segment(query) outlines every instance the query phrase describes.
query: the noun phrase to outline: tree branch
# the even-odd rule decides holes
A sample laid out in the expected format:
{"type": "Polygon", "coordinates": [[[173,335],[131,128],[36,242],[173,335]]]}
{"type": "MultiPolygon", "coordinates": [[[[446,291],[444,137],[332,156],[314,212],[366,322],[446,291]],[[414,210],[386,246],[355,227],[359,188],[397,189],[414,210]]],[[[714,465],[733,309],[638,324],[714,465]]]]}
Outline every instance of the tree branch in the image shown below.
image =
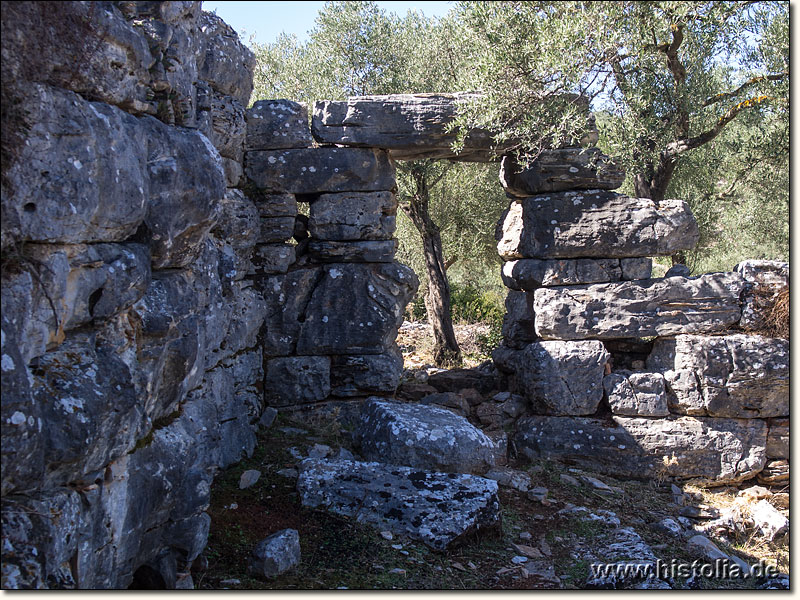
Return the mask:
{"type": "Polygon", "coordinates": [[[789,76],[789,72],[784,72],[780,73],[755,77],[751,78],[736,89],[732,91],[718,94],[707,99],[702,105],[704,108],[722,101],[727,100],[737,96],[748,88],[762,81],[779,81],[784,79],[789,76]]]}

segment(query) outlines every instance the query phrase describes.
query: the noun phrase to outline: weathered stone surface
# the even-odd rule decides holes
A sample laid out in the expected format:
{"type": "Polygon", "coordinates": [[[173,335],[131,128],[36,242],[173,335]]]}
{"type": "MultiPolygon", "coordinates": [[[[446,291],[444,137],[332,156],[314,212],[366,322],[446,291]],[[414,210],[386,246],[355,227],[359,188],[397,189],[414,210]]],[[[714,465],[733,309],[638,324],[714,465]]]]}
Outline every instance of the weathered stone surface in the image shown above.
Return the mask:
{"type": "Polygon", "coordinates": [[[788,532],[789,526],[789,520],[776,509],[766,500],[760,500],[753,508],[751,514],[754,524],[768,540],[772,541],[775,537],[788,532]]]}
{"type": "Polygon", "coordinates": [[[285,273],[288,269],[290,265],[294,263],[296,258],[295,251],[295,246],[288,244],[258,244],[254,249],[251,260],[254,274],[263,274],[268,275],[281,273],[285,273]]]}
{"type": "Polygon", "coordinates": [[[438,470],[462,473],[468,472],[483,473],[494,465],[491,440],[466,420],[443,408],[430,405],[417,405],[386,402],[376,398],[369,398],[363,406],[359,423],[353,435],[365,459],[429,470],[438,470]]]}
{"type": "Polygon", "coordinates": [[[543,341],[527,345],[522,351],[501,347],[493,352],[493,360],[500,369],[514,374],[514,389],[532,403],[534,412],[541,414],[564,415],[586,415],[595,413],[603,395],[603,376],[609,355],[600,341],[561,342],[557,341],[543,341]]]}
{"type": "Polygon", "coordinates": [[[292,238],[295,228],[295,216],[287,216],[285,217],[269,217],[260,219],[259,243],[264,244],[283,242],[292,238]]]}
{"type": "Polygon", "coordinates": [[[395,195],[387,190],[383,192],[323,194],[310,204],[309,229],[312,237],[321,240],[341,241],[354,240],[389,240],[394,233],[396,225],[395,221],[398,204],[395,195]]]}
{"type": "Polygon", "coordinates": [[[664,379],[660,373],[641,373],[615,372],[603,378],[603,385],[607,399],[613,413],[624,416],[661,417],[669,416],[664,379]]]}
{"type": "Polygon", "coordinates": [[[789,418],[785,419],[771,419],[768,421],[767,454],[768,458],[789,459],[790,445],[789,437],[790,433],[789,422],[789,418]]]}
{"type": "Polygon", "coordinates": [[[650,279],[652,272],[652,259],[648,258],[622,258],[620,261],[620,265],[622,272],[622,279],[625,280],[650,279]]]}
{"type": "Polygon", "coordinates": [[[470,99],[472,94],[458,93],[454,94],[403,94],[380,96],[366,96],[351,98],[346,101],[320,101],[315,104],[312,120],[312,132],[317,141],[352,146],[377,147],[389,149],[394,160],[410,160],[424,158],[433,158],[480,162],[490,162],[498,159],[503,149],[494,150],[492,139],[488,132],[481,130],[470,131],[464,143],[464,149],[457,155],[451,148],[456,139],[456,132],[447,132],[446,127],[455,119],[458,103],[470,99]]]}
{"type": "Polygon", "coordinates": [[[419,400],[419,403],[425,405],[437,405],[449,409],[457,415],[464,417],[468,416],[470,412],[470,404],[461,396],[454,392],[443,392],[426,395],[419,400]]]}
{"type": "Polygon", "coordinates": [[[230,267],[235,273],[231,275],[230,279],[237,280],[242,279],[252,267],[250,260],[255,245],[259,240],[259,218],[258,211],[254,203],[239,190],[228,188],[220,204],[220,212],[217,222],[211,232],[231,248],[233,255],[230,267]]]}
{"type": "Polygon", "coordinates": [[[593,189],[612,190],[621,186],[625,177],[625,172],[597,148],[570,147],[545,150],[528,168],[522,168],[511,155],[503,156],[500,168],[500,181],[509,196],[524,197],[546,192],[557,192],[571,190],[588,190],[593,189]]]}
{"type": "Polygon", "coordinates": [[[684,417],[664,419],[635,418],[614,416],[612,422],[580,417],[529,417],[519,422],[514,441],[520,453],[529,458],[555,460],[567,462],[597,473],[632,479],[663,477],[706,480],[713,485],[739,482],[752,477],[765,466],[766,423],[759,420],[684,417]]]}
{"type": "Polygon", "coordinates": [[[762,471],[758,473],[757,478],[758,482],[767,485],[774,485],[789,482],[790,478],[789,461],[783,460],[769,460],[762,471]]]}
{"type": "Polygon", "coordinates": [[[785,262],[758,260],[748,260],[736,265],[733,270],[740,275],[748,284],[743,296],[742,315],[739,325],[742,329],[756,331],[768,328],[772,306],[779,293],[789,288],[789,264],[785,262]]]}
{"type": "Polygon", "coordinates": [[[301,559],[301,550],[298,531],[293,529],[285,529],[275,533],[260,541],[252,553],[248,567],[248,572],[256,577],[267,578],[273,578],[291,569],[299,564],[301,559]]]}
{"type": "Polygon", "coordinates": [[[206,136],[222,157],[239,162],[243,160],[243,147],[246,129],[245,120],[245,111],[242,105],[235,99],[229,96],[218,93],[211,93],[210,109],[202,112],[198,115],[198,129],[206,136]]]}
{"type": "Polygon", "coordinates": [[[243,168],[242,163],[225,157],[221,157],[222,164],[226,179],[226,183],[229,188],[233,187],[237,187],[244,184],[242,180],[243,174],[243,168]]]}
{"type": "Polygon", "coordinates": [[[430,473],[403,466],[392,466],[374,462],[360,462],[341,460],[306,459],[301,463],[298,487],[302,504],[313,508],[324,507],[335,513],[353,517],[378,528],[420,540],[435,550],[441,550],[458,545],[477,531],[492,531],[501,525],[496,482],[475,475],[447,473],[430,473]]]}
{"type": "Polygon", "coordinates": [[[308,248],[309,255],[313,261],[324,263],[392,263],[394,259],[399,243],[397,239],[385,240],[353,241],[340,242],[332,241],[320,241],[312,239],[309,243],[308,248]]]}
{"type": "Polygon", "coordinates": [[[263,297],[268,308],[261,344],[266,356],[286,356],[295,353],[296,345],[302,323],[305,318],[305,309],[320,278],[325,274],[321,267],[307,269],[297,269],[282,275],[276,275],[257,282],[256,287],[263,297]]]}
{"type": "Polygon", "coordinates": [[[501,218],[496,233],[498,252],[504,260],[524,258],[582,258],[591,257],[618,258],[666,255],[693,248],[699,238],[698,226],[687,204],[679,200],[665,200],[656,205],[651,199],[633,198],[611,192],[586,191],[582,192],[558,192],[515,200],[501,218]]]}
{"type": "Polygon", "coordinates": [[[340,356],[331,357],[330,377],[331,381],[331,395],[339,397],[361,396],[375,394],[393,395],[399,384],[403,369],[403,358],[398,346],[394,343],[386,353],[374,355],[340,356]]]}
{"type": "Polygon", "coordinates": [[[294,217],[298,215],[298,206],[297,201],[294,195],[285,193],[277,193],[275,194],[262,194],[257,197],[256,204],[261,218],[285,217],[289,216],[294,217]]]}
{"type": "Polygon", "coordinates": [[[261,150],[291,148],[307,148],[313,145],[308,119],[308,113],[306,105],[288,100],[261,100],[254,103],[252,107],[247,110],[247,130],[245,144],[247,150],[261,150]]]}
{"type": "Polygon", "coordinates": [[[245,157],[245,173],[256,186],[268,192],[286,192],[294,194],[312,194],[363,191],[390,191],[396,189],[395,168],[385,150],[352,148],[309,148],[266,151],[248,151],[245,157]]]}
{"type": "Polygon", "coordinates": [[[744,285],[741,277],[732,273],[713,273],[690,279],[680,277],[558,288],[543,288],[536,291],[534,305],[536,332],[544,339],[606,339],[632,337],[663,336],[684,333],[707,333],[725,330],[737,322],[741,316],[739,298],[744,285]]]}
{"type": "Polygon", "coordinates": [[[270,359],[266,364],[266,370],[264,383],[266,401],[271,405],[280,407],[324,400],[330,394],[331,388],[330,377],[331,357],[315,356],[293,356],[270,359]]]}
{"type": "Polygon", "coordinates": [[[540,339],[535,330],[535,317],[533,309],[534,294],[529,292],[510,290],[507,294],[505,301],[506,312],[503,317],[502,332],[504,342],[508,345],[520,349],[529,343],[540,339]]]}
{"type": "Polygon", "coordinates": [[[256,62],[254,54],[240,41],[234,29],[215,14],[208,12],[202,12],[198,24],[200,34],[198,38],[198,57],[197,61],[198,77],[211,85],[214,90],[234,98],[243,106],[248,106],[253,86],[253,74],[256,62]]]}
{"type": "Polygon", "coordinates": [[[145,117],[142,121],[147,136],[148,146],[147,170],[149,178],[148,212],[144,222],[150,232],[153,269],[185,267],[196,259],[206,236],[219,218],[220,204],[226,194],[226,181],[219,154],[203,135],[191,130],[166,126],[153,118],[145,117]]]}
{"type": "Polygon", "coordinates": [[[541,287],[572,285],[618,281],[622,279],[622,272],[619,259],[575,259],[553,260],[521,259],[513,261],[505,262],[502,269],[502,278],[505,285],[513,290],[534,291],[541,287]]]}
{"type": "Polygon", "coordinates": [[[489,394],[495,387],[495,379],[493,375],[482,372],[476,369],[450,369],[431,374],[426,382],[440,392],[453,391],[460,393],[469,401],[468,394],[476,393],[483,394],[489,394]]]}
{"type": "Polygon", "coordinates": [[[3,230],[19,240],[59,243],[122,241],[131,236],[145,217],[148,207],[150,177],[147,166],[148,130],[137,118],[104,103],[90,103],[73,93],[37,84],[31,84],[26,87],[26,110],[31,126],[26,135],[26,143],[19,150],[19,156],[5,174],[14,194],[3,193],[3,230]]]}
{"type": "Polygon", "coordinates": [[[297,353],[303,355],[336,354],[383,354],[395,340],[398,329],[402,322],[404,309],[418,288],[419,282],[412,270],[397,263],[384,264],[348,264],[325,266],[305,309],[297,344],[297,353]]]}
{"type": "Polygon", "coordinates": [[[668,402],[672,411],[683,414],[746,418],[780,417],[789,415],[789,344],[787,340],[751,335],[735,334],[723,336],[704,336],[684,335],[656,340],[648,361],[648,369],[663,372],[667,384],[668,402]]]}

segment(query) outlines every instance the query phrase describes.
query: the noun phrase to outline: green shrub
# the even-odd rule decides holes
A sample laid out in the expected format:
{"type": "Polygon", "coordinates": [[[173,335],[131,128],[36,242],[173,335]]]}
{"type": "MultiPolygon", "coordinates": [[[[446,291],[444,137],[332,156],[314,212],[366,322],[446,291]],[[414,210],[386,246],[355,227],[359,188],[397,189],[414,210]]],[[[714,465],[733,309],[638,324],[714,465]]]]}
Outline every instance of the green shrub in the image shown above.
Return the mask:
{"type": "Polygon", "coordinates": [[[494,290],[481,290],[469,284],[465,285],[454,283],[451,286],[451,314],[455,323],[476,323],[497,324],[501,325],[505,311],[503,297],[494,290]]]}

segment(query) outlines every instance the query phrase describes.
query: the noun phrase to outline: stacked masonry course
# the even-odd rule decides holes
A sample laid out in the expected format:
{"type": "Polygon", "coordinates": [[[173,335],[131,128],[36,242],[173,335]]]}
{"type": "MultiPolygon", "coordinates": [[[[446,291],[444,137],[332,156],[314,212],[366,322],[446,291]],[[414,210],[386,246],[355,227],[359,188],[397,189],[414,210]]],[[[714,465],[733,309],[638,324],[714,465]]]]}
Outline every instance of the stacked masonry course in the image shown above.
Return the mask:
{"type": "MultiPolygon", "coordinates": [[[[481,476],[499,459],[497,441],[441,407],[390,403],[403,370],[395,341],[405,307],[419,284],[411,270],[396,262],[394,161],[421,157],[492,162],[501,159],[487,132],[469,132],[463,153],[455,156],[447,127],[465,94],[371,97],[316,104],[310,130],[305,107],[282,99],[249,105],[255,60],[228,25],[193,2],[69,2],[4,4],[2,47],[4,92],[13,88],[26,113],[22,143],[2,180],[2,584],[4,588],[124,588],[134,584],[192,588],[191,567],[208,540],[210,487],[216,473],[251,453],[264,407],[296,410],[335,404],[362,410],[355,436],[366,463],[315,459],[304,462],[298,488],[307,505],[328,505],[443,548],[470,532],[498,525],[497,485],[481,476]],[[361,506],[366,495],[384,498],[375,478],[401,491],[367,515],[361,506]],[[446,516],[408,528],[438,507],[446,516]]],[[[634,199],[612,193],[624,175],[596,149],[562,148],[548,151],[527,171],[502,157],[501,180],[514,201],[499,228],[504,280],[510,288],[504,345],[494,356],[513,392],[504,394],[515,427],[515,446],[524,456],[566,459],[617,475],[657,476],[664,457],[668,475],[735,482],[757,472],[771,482],[788,477],[788,343],[727,330],[755,327],[762,316],[754,297],[788,282],[788,265],[749,262],[731,274],[651,279],[649,258],[693,245],[697,227],[683,202],[634,199]]],[[[482,411],[481,399],[442,393],[458,405],[482,411]]]]}
{"type": "Polygon", "coordinates": [[[525,170],[504,157],[501,180],[512,202],[497,227],[498,250],[504,261],[502,279],[509,288],[503,331],[504,344],[492,354],[497,367],[508,376],[510,389],[527,399],[531,415],[517,422],[512,446],[527,458],[556,459],[614,476],[640,478],[669,476],[681,479],[702,479],[713,485],[739,482],[757,475],[760,482],[788,481],[789,341],[749,334],[765,317],[756,307],[755,297],[773,297],[788,286],[788,263],[746,261],[732,271],[687,278],[674,268],[663,278],[651,278],[651,257],[693,248],[698,238],[698,228],[685,202],[672,200],[657,203],[612,192],[623,180],[595,149],[578,155],[564,149],[548,153],[525,170]],[[596,159],[587,167],[587,155],[596,159]],[[580,176],[571,181],[566,172],[580,176]]]}

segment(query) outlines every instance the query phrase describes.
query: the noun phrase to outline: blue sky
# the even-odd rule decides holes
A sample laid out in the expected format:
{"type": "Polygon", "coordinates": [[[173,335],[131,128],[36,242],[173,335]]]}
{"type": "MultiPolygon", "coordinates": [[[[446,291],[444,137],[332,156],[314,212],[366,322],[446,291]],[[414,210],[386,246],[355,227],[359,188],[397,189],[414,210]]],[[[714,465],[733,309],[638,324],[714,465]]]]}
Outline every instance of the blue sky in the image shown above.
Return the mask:
{"type": "MultiPolygon", "coordinates": [[[[215,12],[238,32],[243,42],[248,43],[252,34],[256,41],[263,44],[274,41],[281,32],[297,35],[300,40],[306,39],[308,31],[313,28],[316,16],[325,3],[321,1],[249,1],[203,1],[203,10],[215,12]]],[[[449,1],[377,1],[378,5],[385,10],[404,16],[409,10],[416,10],[428,17],[443,16],[451,9],[454,3],[449,1]]]]}

